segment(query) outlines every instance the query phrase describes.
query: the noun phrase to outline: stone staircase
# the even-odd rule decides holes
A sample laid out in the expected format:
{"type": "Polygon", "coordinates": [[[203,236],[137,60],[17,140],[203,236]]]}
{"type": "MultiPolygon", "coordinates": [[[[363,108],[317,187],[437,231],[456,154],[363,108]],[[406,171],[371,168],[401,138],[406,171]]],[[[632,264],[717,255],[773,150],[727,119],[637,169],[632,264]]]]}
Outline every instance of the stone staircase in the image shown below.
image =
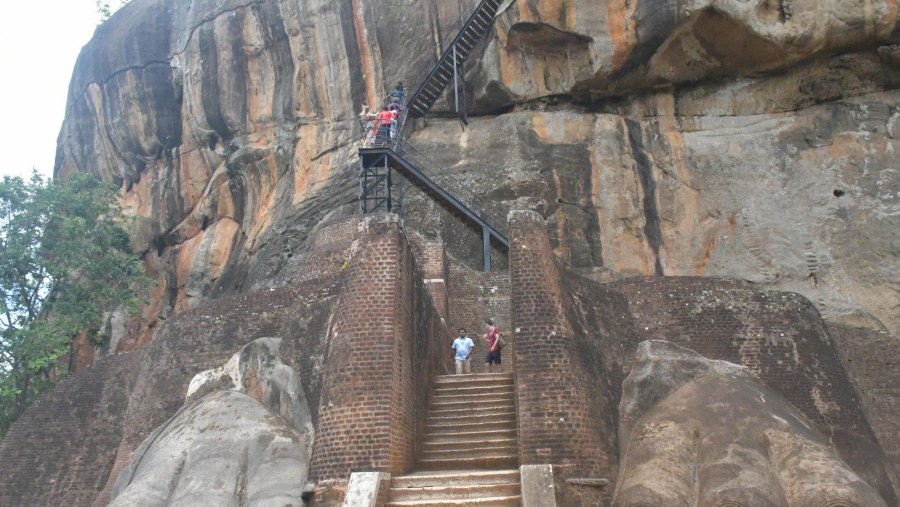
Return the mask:
{"type": "Polygon", "coordinates": [[[442,375],[437,378],[430,404],[424,439],[416,473],[392,479],[390,507],[413,506],[450,507],[477,506],[521,506],[521,493],[516,432],[516,416],[513,378],[511,374],[442,375]]]}

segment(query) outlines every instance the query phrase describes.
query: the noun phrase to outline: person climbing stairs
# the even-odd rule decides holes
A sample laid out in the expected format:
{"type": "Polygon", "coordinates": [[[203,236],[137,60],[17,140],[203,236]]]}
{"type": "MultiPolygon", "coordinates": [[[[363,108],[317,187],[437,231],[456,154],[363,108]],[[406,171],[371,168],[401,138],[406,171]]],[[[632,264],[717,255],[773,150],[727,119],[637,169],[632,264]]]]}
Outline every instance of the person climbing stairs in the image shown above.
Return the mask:
{"type": "Polygon", "coordinates": [[[446,507],[479,506],[517,506],[521,504],[521,486],[518,466],[517,425],[513,375],[508,373],[496,374],[448,375],[437,377],[430,401],[425,432],[418,461],[417,471],[409,475],[392,478],[389,507],[414,506],[446,507]]]}

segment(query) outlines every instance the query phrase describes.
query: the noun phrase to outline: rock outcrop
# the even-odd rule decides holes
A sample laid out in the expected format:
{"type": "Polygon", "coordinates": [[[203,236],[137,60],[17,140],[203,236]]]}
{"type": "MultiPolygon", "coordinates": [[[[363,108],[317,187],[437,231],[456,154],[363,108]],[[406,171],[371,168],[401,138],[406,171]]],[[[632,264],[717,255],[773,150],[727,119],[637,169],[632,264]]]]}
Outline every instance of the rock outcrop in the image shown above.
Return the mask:
{"type": "Polygon", "coordinates": [[[273,418],[266,408],[248,395],[232,391],[218,391],[189,404],[172,419],[150,436],[135,452],[134,462],[120,474],[110,506],[168,506],[248,505],[252,506],[283,505],[302,506],[303,478],[308,468],[307,448],[303,436],[279,418],[273,418]]]}
{"type": "Polygon", "coordinates": [[[260,338],[245,346],[222,367],[197,374],[188,388],[187,403],[171,418],[153,432],[134,452],[131,463],[120,473],[112,494],[111,506],[148,505],[166,505],[199,506],[236,504],[252,506],[279,505],[303,506],[302,490],[308,470],[314,432],[310,410],[296,373],[278,358],[280,339],[260,338]]]}
{"type": "Polygon", "coordinates": [[[639,347],[632,372],[625,381],[625,392],[621,402],[622,468],[613,505],[623,507],[656,506],[735,505],[783,507],[818,505],[853,505],[877,507],[888,506],[874,489],[861,479],[843,462],[826,437],[789,404],[755,380],[741,366],[706,360],[697,354],[667,342],[643,342],[639,347]]]}
{"type": "MultiPolygon", "coordinates": [[[[475,118],[464,132],[454,122],[432,121],[412,139],[481,193],[510,207],[542,211],[562,256],[578,267],[607,267],[629,276],[654,274],[734,277],[805,294],[830,320],[898,332],[897,250],[900,180],[894,166],[898,46],[896,1],[727,1],[657,2],[522,0],[504,4],[495,29],[469,63],[469,94],[475,114],[519,113],[475,118]]],[[[354,117],[364,103],[375,104],[397,78],[413,83],[413,70],[431,53],[465,2],[424,0],[414,6],[394,0],[376,5],[355,0],[186,2],[178,0],[135,0],[98,29],[77,63],[58,150],[57,175],[83,170],[122,184],[126,203],[136,217],[135,243],[160,285],[144,315],[146,323],[115,324],[113,350],[128,350],[151,338],[159,320],[222,294],[288,283],[291,267],[308,252],[310,234],[325,217],[355,210],[354,117]]],[[[443,235],[459,256],[474,258],[468,230],[449,216],[435,225],[433,204],[412,199],[406,209],[424,232],[443,235]]],[[[448,111],[449,102],[439,102],[436,111],[448,111]]]]}
{"type": "MultiPolygon", "coordinates": [[[[896,165],[900,88],[900,11],[897,0],[509,0],[501,7],[495,27],[466,64],[470,124],[461,128],[445,96],[429,118],[411,123],[407,139],[475,191],[513,212],[510,255],[494,265],[509,270],[522,462],[561,464],[560,477],[577,481],[558,491],[572,505],[609,505],[612,492],[579,489],[577,479],[605,477],[617,484],[620,505],[728,501],[752,505],[802,505],[806,498],[874,505],[895,502],[900,461],[896,435],[897,392],[889,383],[863,378],[892,368],[871,354],[838,350],[821,315],[854,349],[874,339],[892,351],[900,328],[900,169],[896,165]],[[624,378],[639,343],[658,337],[738,366],[651,345],[628,383],[624,378]],[[677,475],[690,469],[718,471],[708,477],[677,475]],[[668,491],[650,488],[661,477],[674,486],[668,491]],[[879,399],[859,394],[869,386],[878,389],[879,399]],[[796,471],[805,473],[813,487],[801,486],[796,471]]],[[[126,352],[56,390],[9,433],[24,442],[64,441],[46,421],[62,419],[109,432],[78,437],[56,450],[30,449],[8,439],[0,449],[6,502],[104,504],[115,487],[116,501],[127,503],[129,495],[192,498],[188,481],[212,478],[201,469],[210,448],[205,429],[229,421],[219,436],[241,444],[219,464],[224,484],[207,489],[197,503],[249,497],[271,462],[250,460],[276,447],[297,472],[307,466],[303,441],[314,422],[324,446],[311,465],[326,482],[358,465],[412,463],[416,425],[392,426],[376,439],[343,431],[360,416],[355,402],[367,388],[349,365],[355,355],[332,352],[331,339],[350,341],[354,312],[372,300],[367,262],[413,295],[401,310],[409,317],[395,338],[444,333],[408,251],[395,274],[352,238],[369,230],[369,221],[330,225],[356,211],[357,112],[378,103],[396,79],[415,86],[415,69],[437,51],[447,28],[470,0],[192,0],[133,0],[99,29],[76,63],[58,149],[56,176],[83,170],[120,185],[133,222],[133,243],[159,284],[139,320],[112,316],[110,352],[126,352]],[[255,342],[221,369],[204,372],[186,406],[183,389],[194,374],[223,364],[238,349],[259,336],[283,336],[284,365],[274,360],[274,343],[255,342]],[[297,374],[308,389],[310,420],[302,406],[297,374]],[[136,459],[131,453],[157,428],[136,459]]],[[[466,224],[412,188],[403,206],[405,227],[444,244],[451,259],[478,265],[481,238],[466,224]]],[[[416,381],[396,385],[399,399],[420,403],[433,370],[397,366],[416,381]]],[[[301,480],[270,489],[286,503],[294,503],[301,480]]],[[[437,358],[447,347],[426,348],[416,355],[437,358]]],[[[404,242],[383,236],[385,250],[404,242]]]]}

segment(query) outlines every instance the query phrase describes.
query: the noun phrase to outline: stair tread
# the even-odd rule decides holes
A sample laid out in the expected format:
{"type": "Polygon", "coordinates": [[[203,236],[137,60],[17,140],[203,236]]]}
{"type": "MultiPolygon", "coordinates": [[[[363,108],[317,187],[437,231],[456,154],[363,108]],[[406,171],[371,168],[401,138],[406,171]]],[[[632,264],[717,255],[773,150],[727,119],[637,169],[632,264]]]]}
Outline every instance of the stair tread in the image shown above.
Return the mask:
{"type": "Polygon", "coordinates": [[[521,495],[521,482],[507,482],[505,483],[460,485],[456,484],[408,487],[391,487],[391,500],[395,502],[417,500],[421,501],[442,500],[458,500],[521,495]]]}
{"type": "Polygon", "coordinates": [[[425,507],[458,506],[464,507],[475,506],[486,506],[498,504],[511,505],[518,505],[514,502],[521,502],[521,495],[515,495],[517,496],[476,498],[449,500],[431,500],[427,501],[417,500],[393,502],[386,503],[386,507],[420,506],[425,507]]]}
{"type": "Polygon", "coordinates": [[[480,410],[478,414],[464,413],[468,411],[461,411],[462,413],[457,414],[435,415],[432,414],[428,415],[427,423],[436,422],[462,422],[466,420],[479,420],[487,418],[508,418],[514,421],[516,420],[516,415],[515,411],[504,411],[498,410],[491,414],[486,414],[484,410],[480,410]]]}
{"type": "Polygon", "coordinates": [[[421,459],[426,461],[431,460],[467,458],[503,457],[514,456],[518,455],[517,447],[509,447],[487,448],[467,448],[424,451],[421,459]]]}
{"type": "Polygon", "coordinates": [[[515,428],[508,429],[487,429],[479,431],[456,431],[432,433],[426,433],[426,440],[432,436],[462,436],[485,435],[500,435],[512,433],[515,433],[515,428]]]}
{"type": "Polygon", "coordinates": [[[521,482],[515,481],[511,482],[507,482],[487,484],[471,485],[441,485],[427,486],[405,487],[391,487],[392,491],[401,490],[440,490],[444,489],[465,490],[476,488],[488,488],[493,486],[500,487],[519,486],[521,482]]]}
{"type": "MultiPolygon", "coordinates": [[[[461,441],[449,442],[455,444],[463,445],[467,443],[481,443],[485,444],[498,445],[510,443],[510,445],[515,445],[517,441],[515,438],[510,438],[506,439],[501,438],[497,439],[484,439],[465,441],[461,441]]],[[[444,445],[449,443],[446,442],[429,442],[425,441],[427,442],[423,442],[424,445],[439,446],[444,445]]]]}
{"type": "Polygon", "coordinates": [[[479,477],[491,475],[506,475],[519,477],[521,472],[517,469],[507,469],[491,471],[487,471],[478,469],[470,470],[436,471],[423,471],[415,472],[401,476],[394,477],[394,479],[409,479],[432,478],[445,478],[475,477],[479,477]]]}
{"type": "Polygon", "coordinates": [[[488,485],[502,483],[521,483],[520,470],[507,468],[496,470],[489,470],[457,467],[452,470],[424,470],[402,476],[392,477],[391,482],[391,487],[419,487],[452,485],[457,486],[471,486],[488,485]]]}
{"type": "Polygon", "coordinates": [[[431,401],[434,402],[444,402],[470,400],[477,401],[487,399],[495,399],[493,398],[514,400],[514,394],[511,388],[507,393],[473,393],[451,394],[442,394],[438,396],[434,396],[431,401]]]}
{"type": "Polygon", "coordinates": [[[505,424],[510,425],[514,428],[516,424],[516,420],[513,414],[504,417],[482,418],[487,420],[466,421],[452,420],[440,420],[432,422],[430,421],[426,423],[426,428],[442,428],[465,427],[478,427],[502,425],[505,424]]]}
{"type": "Polygon", "coordinates": [[[448,406],[437,409],[433,407],[428,413],[436,417],[439,416],[458,415],[465,414],[469,416],[474,416],[490,412],[507,411],[514,411],[515,407],[515,404],[507,404],[503,404],[491,405],[483,404],[478,408],[477,412],[470,408],[448,406]]]}

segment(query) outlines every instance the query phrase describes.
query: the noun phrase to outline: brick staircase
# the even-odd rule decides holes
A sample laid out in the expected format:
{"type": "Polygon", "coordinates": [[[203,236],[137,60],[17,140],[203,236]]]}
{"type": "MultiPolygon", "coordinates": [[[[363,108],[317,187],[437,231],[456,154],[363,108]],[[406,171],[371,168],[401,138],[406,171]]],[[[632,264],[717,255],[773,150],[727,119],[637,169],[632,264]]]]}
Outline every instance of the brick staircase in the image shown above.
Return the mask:
{"type": "Polygon", "coordinates": [[[516,433],[516,416],[513,378],[511,374],[441,375],[436,381],[430,404],[424,440],[416,474],[392,478],[390,507],[413,506],[448,507],[479,506],[521,506],[521,494],[516,433]]]}

